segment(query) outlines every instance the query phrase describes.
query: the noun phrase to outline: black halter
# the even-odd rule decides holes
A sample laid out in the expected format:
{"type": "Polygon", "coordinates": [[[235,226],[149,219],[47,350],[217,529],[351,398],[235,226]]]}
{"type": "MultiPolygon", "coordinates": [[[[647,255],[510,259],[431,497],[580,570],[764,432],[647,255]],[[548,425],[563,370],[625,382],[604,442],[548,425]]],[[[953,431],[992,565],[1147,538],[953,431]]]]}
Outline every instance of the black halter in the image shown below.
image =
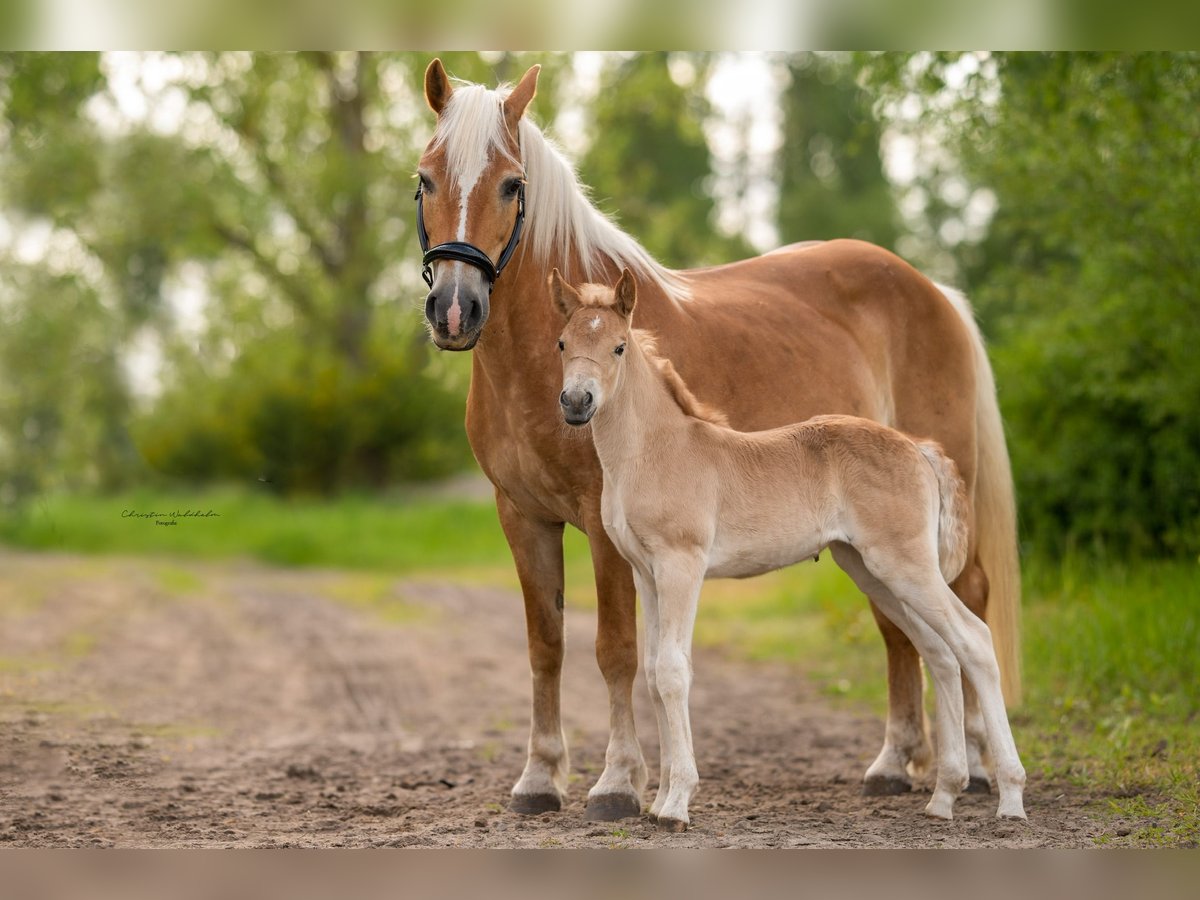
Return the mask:
{"type": "Polygon", "coordinates": [[[525,185],[523,181],[519,184],[517,197],[518,209],[512,233],[496,264],[492,263],[491,259],[483,250],[468,242],[453,241],[442,243],[430,248],[423,217],[423,192],[419,187],[415,196],[417,207],[416,220],[419,242],[424,255],[422,261],[422,276],[428,286],[433,286],[432,262],[439,259],[447,259],[466,263],[479,269],[488,280],[490,293],[496,281],[514,253],[521,238],[525,213],[525,185]]]}

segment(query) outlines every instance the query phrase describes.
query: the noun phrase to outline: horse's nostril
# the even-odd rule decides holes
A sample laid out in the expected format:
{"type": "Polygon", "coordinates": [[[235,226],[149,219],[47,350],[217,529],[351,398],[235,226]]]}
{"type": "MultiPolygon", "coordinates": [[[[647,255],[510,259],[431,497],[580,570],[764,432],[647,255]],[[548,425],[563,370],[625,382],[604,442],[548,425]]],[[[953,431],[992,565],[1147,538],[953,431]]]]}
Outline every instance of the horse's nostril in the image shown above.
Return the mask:
{"type": "Polygon", "coordinates": [[[425,305],[425,314],[428,319],[432,320],[435,314],[436,294],[430,293],[427,298],[427,301],[425,305]]]}
{"type": "Polygon", "coordinates": [[[588,406],[592,405],[593,401],[593,395],[589,392],[585,392],[585,405],[588,406]]]}
{"type": "Polygon", "coordinates": [[[567,395],[564,390],[560,395],[560,406],[567,407],[569,402],[567,395]]]}

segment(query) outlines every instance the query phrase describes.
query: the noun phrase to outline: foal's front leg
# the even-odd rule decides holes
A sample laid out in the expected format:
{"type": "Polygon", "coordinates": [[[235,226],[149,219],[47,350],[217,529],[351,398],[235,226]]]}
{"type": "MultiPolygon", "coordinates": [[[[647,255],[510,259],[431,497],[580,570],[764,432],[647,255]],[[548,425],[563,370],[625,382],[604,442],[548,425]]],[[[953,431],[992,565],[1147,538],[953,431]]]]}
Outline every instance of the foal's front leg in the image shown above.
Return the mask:
{"type": "Polygon", "coordinates": [[[699,556],[680,555],[655,560],[655,571],[658,617],[658,650],[655,665],[655,680],[666,718],[667,734],[662,749],[664,767],[669,773],[667,777],[668,792],[657,812],[659,829],[675,832],[685,831],[689,823],[688,805],[699,780],[694,755],[688,703],[692,677],[691,652],[696,612],[706,564],[699,556]]]}

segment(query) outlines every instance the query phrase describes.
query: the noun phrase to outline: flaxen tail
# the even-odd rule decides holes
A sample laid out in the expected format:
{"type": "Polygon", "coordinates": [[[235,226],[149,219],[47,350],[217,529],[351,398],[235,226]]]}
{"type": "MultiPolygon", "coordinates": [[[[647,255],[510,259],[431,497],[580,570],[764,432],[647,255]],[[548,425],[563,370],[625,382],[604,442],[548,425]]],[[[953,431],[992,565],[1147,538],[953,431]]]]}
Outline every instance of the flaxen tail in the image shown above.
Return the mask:
{"type": "Polygon", "coordinates": [[[997,400],[994,379],[983,341],[969,304],[959,291],[937,285],[959,314],[970,333],[975,352],[976,385],[977,469],[974,503],[977,555],[989,582],[986,616],[1000,669],[1004,696],[1009,709],[1019,704],[1021,695],[1020,648],[1021,587],[1017,538],[1015,495],[1009,457],[997,400]]]}
{"type": "Polygon", "coordinates": [[[919,441],[916,445],[933,470],[937,481],[940,500],[938,526],[938,552],[940,569],[947,583],[952,582],[962,571],[966,565],[969,539],[967,514],[968,510],[965,486],[954,461],[948,457],[937,443],[929,441],[919,441]]]}

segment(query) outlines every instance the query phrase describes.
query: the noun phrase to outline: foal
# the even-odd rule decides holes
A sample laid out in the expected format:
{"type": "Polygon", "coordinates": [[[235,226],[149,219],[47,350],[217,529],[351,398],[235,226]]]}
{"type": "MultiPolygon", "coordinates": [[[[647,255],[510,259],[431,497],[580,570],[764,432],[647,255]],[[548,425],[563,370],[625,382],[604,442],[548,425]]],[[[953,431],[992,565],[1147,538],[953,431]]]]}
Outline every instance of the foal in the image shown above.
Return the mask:
{"type": "Polygon", "coordinates": [[[984,622],[969,612],[948,586],[966,563],[968,510],[964,487],[953,462],[932,442],[918,442],[868,419],[822,415],[799,424],[753,433],[736,432],[692,395],[669,362],[656,356],[650,336],[630,327],[637,292],[632,274],[626,269],[614,289],[590,284],[572,287],[554,269],[549,280],[551,297],[568,321],[559,341],[564,373],[560,405],[568,425],[589,424],[603,472],[602,519],[609,536],[633,569],[646,623],[644,666],[659,725],[662,761],[660,787],[650,813],[664,831],[683,831],[689,823],[688,803],[698,781],[688,712],[693,628],[702,581],[709,577],[749,577],[815,557],[828,546],[837,562],[912,641],[929,667],[937,689],[938,772],[934,793],[925,810],[929,816],[951,820],[953,801],[968,782],[961,671],[979,694],[1000,793],[998,817],[1025,818],[1022,795],[1025,778],[1006,715],[990,633],[984,622]]]}

